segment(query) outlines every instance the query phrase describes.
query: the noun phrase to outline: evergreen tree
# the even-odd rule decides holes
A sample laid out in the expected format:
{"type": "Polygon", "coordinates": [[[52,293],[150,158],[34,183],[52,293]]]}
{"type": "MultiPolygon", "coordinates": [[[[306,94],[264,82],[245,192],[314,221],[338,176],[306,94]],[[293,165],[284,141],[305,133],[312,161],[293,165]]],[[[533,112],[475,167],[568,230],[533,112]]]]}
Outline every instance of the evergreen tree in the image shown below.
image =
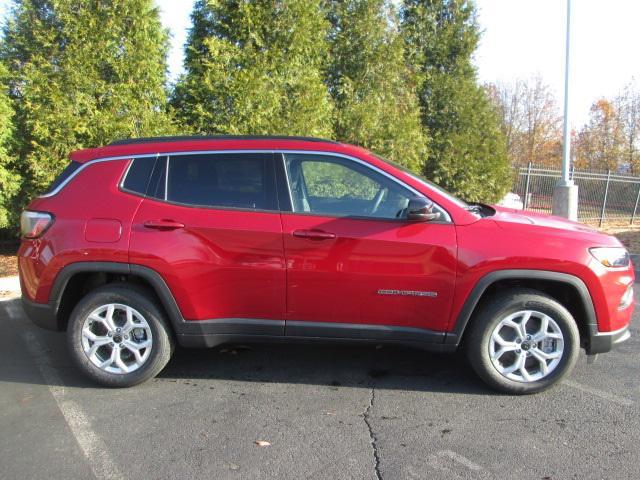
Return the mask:
{"type": "Polygon", "coordinates": [[[286,2],[235,0],[197,0],[192,15],[193,25],[186,46],[185,75],[179,80],[173,101],[180,119],[196,133],[247,134],[280,134],[330,136],[332,107],[330,98],[323,80],[323,68],[327,60],[327,33],[328,25],[318,0],[290,0],[286,2]]]}
{"type": "Polygon", "coordinates": [[[165,73],[168,36],[162,27],[153,0],[17,0],[9,22],[5,28],[5,42],[1,55],[11,71],[10,94],[15,111],[16,141],[16,155],[25,180],[25,188],[22,193],[23,202],[48,184],[66,164],[69,152],[78,148],[98,146],[123,137],[157,135],[173,131],[166,109],[165,73]]]}
{"type": "Polygon", "coordinates": [[[403,33],[407,43],[407,58],[409,64],[420,76],[418,92],[422,111],[422,123],[430,138],[430,154],[425,165],[425,173],[430,179],[470,201],[496,201],[502,197],[510,185],[510,175],[504,135],[500,130],[499,119],[484,90],[478,85],[476,72],[472,62],[472,56],[478,45],[480,35],[475,13],[475,6],[471,0],[405,0],[402,15],[403,33]]]}
{"type": "Polygon", "coordinates": [[[331,2],[330,18],[332,23],[331,46],[331,67],[329,73],[329,86],[336,105],[335,122],[335,133],[338,140],[360,145],[417,171],[422,169],[426,155],[426,139],[420,123],[420,112],[415,89],[415,78],[407,67],[404,58],[404,42],[399,34],[397,12],[384,0],[341,0],[331,2]]]}
{"type": "Polygon", "coordinates": [[[11,214],[11,200],[19,188],[20,176],[13,172],[13,167],[8,150],[11,143],[13,131],[13,112],[6,87],[7,71],[5,66],[0,63],[0,230],[9,227],[15,220],[15,216],[11,214]]]}

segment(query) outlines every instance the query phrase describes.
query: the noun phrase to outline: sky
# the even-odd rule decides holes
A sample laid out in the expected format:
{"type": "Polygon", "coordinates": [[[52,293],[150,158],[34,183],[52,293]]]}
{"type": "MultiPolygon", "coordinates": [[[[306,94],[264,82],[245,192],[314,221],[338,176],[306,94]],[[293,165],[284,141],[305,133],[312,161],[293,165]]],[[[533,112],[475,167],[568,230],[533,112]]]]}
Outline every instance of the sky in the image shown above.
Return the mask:
{"type": "MultiPolygon", "coordinates": [[[[552,88],[561,107],[564,96],[564,79],[566,16],[566,0],[477,0],[480,23],[484,32],[476,57],[480,79],[486,82],[495,81],[512,82],[519,78],[527,78],[539,74],[552,88]]],[[[636,50],[640,41],[640,0],[572,0],[572,32],[570,100],[573,123],[579,125],[587,120],[590,107],[598,98],[615,96],[633,78],[640,82],[640,56],[636,50]]]]}
{"type": "MultiPolygon", "coordinates": [[[[483,35],[475,60],[481,82],[511,83],[518,79],[525,79],[538,75],[551,86],[561,108],[564,94],[564,65],[566,14],[566,0],[476,0],[483,35]]],[[[572,0],[572,38],[571,105],[572,125],[575,129],[588,120],[589,107],[600,97],[614,97],[634,76],[640,83],[640,55],[637,51],[640,38],[638,23],[640,16],[640,0],[572,0]]],[[[171,47],[168,60],[171,79],[175,79],[182,69],[183,48],[188,31],[193,0],[155,0],[160,9],[162,21],[171,33],[171,47]]],[[[0,0],[0,14],[4,19],[9,0],[0,0]]]]}

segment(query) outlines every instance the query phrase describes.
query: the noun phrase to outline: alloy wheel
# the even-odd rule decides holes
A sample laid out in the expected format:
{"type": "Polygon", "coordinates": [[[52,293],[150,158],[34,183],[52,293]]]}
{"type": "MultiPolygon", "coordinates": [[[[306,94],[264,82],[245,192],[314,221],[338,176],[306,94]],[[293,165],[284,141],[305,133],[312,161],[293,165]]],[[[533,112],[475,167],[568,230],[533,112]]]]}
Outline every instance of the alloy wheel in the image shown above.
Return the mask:
{"type": "Polygon", "coordinates": [[[83,324],[81,340],[84,352],[90,361],[97,367],[106,372],[116,374],[128,374],[142,367],[149,357],[153,346],[152,332],[147,320],[136,310],[124,304],[111,303],[100,306],[88,315],[83,324]]]}
{"type": "Polygon", "coordinates": [[[494,329],[490,338],[489,347],[490,358],[494,367],[500,374],[509,379],[520,382],[529,383],[543,379],[553,372],[561,361],[564,350],[564,339],[561,329],[554,319],[544,313],[532,310],[523,310],[511,314],[501,320],[494,329]]]}

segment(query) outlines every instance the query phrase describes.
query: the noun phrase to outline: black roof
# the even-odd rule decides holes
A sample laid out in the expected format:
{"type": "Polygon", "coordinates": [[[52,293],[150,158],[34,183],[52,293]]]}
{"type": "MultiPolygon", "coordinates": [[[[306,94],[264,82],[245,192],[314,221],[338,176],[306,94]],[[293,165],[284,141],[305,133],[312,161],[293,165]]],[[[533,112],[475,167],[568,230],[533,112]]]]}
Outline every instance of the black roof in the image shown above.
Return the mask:
{"type": "Polygon", "coordinates": [[[122,139],[111,142],[109,146],[163,142],[187,141],[226,140],[293,140],[326,143],[340,143],[330,140],[312,137],[296,136],[282,136],[260,135],[222,135],[200,136],[174,136],[152,137],[146,137],[127,139],[122,139]]]}

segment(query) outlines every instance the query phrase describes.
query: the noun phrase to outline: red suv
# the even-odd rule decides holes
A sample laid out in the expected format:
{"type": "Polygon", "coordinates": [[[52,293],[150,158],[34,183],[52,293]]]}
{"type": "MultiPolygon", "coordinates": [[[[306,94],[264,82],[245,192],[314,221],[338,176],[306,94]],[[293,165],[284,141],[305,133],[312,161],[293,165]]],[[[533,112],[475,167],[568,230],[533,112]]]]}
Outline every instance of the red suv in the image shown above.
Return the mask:
{"type": "Polygon", "coordinates": [[[155,376],[169,362],[175,343],[189,347],[212,347],[226,342],[273,341],[344,341],[400,344],[444,353],[464,349],[474,370],[491,386],[508,393],[533,393],[549,387],[571,370],[582,346],[588,355],[605,352],[629,337],[628,326],[632,314],[634,273],[627,252],[617,240],[585,226],[554,217],[461,201],[430,182],[359,147],[318,139],[291,137],[221,137],[140,138],[72,153],[71,162],[46,193],[33,200],[22,216],[23,240],[18,254],[24,309],[37,326],[67,331],[69,349],[80,370],[105,386],[131,386],[155,376]]]}

